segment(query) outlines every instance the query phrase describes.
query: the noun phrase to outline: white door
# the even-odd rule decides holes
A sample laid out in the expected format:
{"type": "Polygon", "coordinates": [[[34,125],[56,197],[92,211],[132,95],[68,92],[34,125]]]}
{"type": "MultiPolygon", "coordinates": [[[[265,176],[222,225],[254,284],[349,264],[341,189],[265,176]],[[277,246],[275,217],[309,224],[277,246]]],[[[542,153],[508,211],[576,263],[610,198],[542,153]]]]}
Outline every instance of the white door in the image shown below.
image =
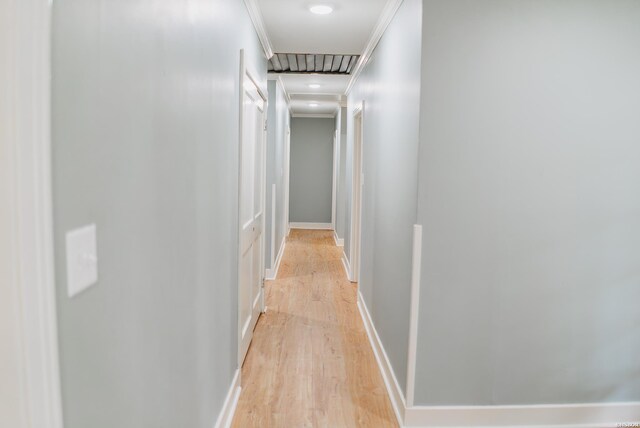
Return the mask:
{"type": "Polygon", "coordinates": [[[242,365],[251,341],[254,328],[262,308],[263,300],[264,244],[263,231],[264,227],[265,143],[264,131],[265,117],[265,99],[249,75],[245,73],[243,87],[241,128],[240,195],[239,217],[240,232],[239,241],[240,245],[239,258],[239,365],[242,365]]]}

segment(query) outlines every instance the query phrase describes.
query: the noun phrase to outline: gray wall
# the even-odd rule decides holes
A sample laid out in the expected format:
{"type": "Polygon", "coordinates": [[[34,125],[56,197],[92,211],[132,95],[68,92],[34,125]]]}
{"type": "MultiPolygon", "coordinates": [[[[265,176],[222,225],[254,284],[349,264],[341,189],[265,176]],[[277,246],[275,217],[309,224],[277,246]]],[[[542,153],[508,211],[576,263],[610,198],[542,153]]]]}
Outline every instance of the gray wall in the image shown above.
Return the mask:
{"type": "Polygon", "coordinates": [[[267,137],[267,168],[266,211],[266,267],[275,268],[271,263],[272,256],[275,264],[278,252],[286,234],[284,199],[284,163],[286,136],[290,118],[286,96],[278,80],[269,80],[268,85],[269,96],[267,137]],[[275,236],[272,236],[272,220],[273,216],[272,205],[272,192],[273,184],[276,184],[275,236]],[[275,243],[274,255],[271,254],[271,243],[273,239],[275,243]]]}
{"type": "Polygon", "coordinates": [[[331,223],[332,199],[333,160],[333,137],[335,129],[335,119],[329,118],[291,118],[290,180],[290,222],[331,223]]]}
{"type": "Polygon", "coordinates": [[[428,0],[424,2],[419,221],[425,227],[417,376],[416,403],[433,405],[565,403],[640,400],[640,310],[640,194],[637,187],[640,180],[640,1],[554,0],[523,1],[503,0],[428,0]]]}
{"type": "MultiPolygon", "coordinates": [[[[364,173],[360,289],[402,389],[406,382],[412,241],[413,226],[416,222],[418,165],[419,92],[420,88],[421,0],[405,0],[387,30],[348,98],[348,126],[346,166],[347,191],[347,219],[351,218],[351,202],[353,150],[353,110],[364,99],[364,144],[363,169],[364,173]]],[[[350,219],[345,226],[345,252],[349,256],[350,247],[350,219]]]]}
{"type": "Polygon", "coordinates": [[[215,422],[237,366],[237,234],[239,50],[245,47],[248,59],[266,87],[266,61],[243,3],[235,0],[196,2],[185,0],[69,0],[53,2],[53,173],[58,317],[65,428],[211,427],[215,422]],[[66,297],[64,233],[69,230],[93,222],[97,224],[100,283],[71,300],[66,297]]]}

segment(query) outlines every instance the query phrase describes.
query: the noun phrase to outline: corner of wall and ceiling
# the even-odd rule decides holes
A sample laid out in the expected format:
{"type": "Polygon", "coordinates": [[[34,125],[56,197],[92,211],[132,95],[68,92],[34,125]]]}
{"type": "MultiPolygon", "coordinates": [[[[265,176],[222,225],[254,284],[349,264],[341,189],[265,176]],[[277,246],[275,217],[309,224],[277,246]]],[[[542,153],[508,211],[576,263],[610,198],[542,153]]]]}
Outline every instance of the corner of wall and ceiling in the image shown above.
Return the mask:
{"type": "Polygon", "coordinates": [[[403,2],[403,0],[388,0],[373,31],[359,60],[351,74],[351,77],[345,93],[347,95],[349,94],[354,85],[365,66],[371,57],[375,49],[390,23],[403,2]]]}
{"type": "Polygon", "coordinates": [[[257,0],[244,0],[245,5],[248,11],[250,17],[260,41],[267,59],[270,59],[274,54],[272,46],[268,36],[264,22],[257,0]]]}
{"type": "MultiPolygon", "coordinates": [[[[267,32],[263,17],[258,4],[258,0],[244,0],[244,3],[247,9],[255,30],[263,48],[267,60],[273,57],[274,53],[272,45],[267,32]]],[[[291,97],[287,91],[281,76],[277,76],[276,80],[278,81],[287,101],[287,107],[291,115],[293,113],[291,109],[291,97]]]]}
{"type": "Polygon", "coordinates": [[[277,80],[285,96],[286,101],[287,103],[287,107],[289,111],[290,114],[293,115],[293,113],[291,105],[291,99],[290,95],[286,89],[286,87],[282,78],[282,76],[278,76],[277,80]]]}

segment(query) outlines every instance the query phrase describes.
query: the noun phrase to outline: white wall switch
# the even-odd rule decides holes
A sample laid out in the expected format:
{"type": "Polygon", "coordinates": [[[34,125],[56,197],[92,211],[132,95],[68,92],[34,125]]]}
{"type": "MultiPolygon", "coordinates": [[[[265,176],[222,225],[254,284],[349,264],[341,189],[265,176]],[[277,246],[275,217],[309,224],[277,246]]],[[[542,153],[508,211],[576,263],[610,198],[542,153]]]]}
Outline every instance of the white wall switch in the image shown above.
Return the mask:
{"type": "Polygon", "coordinates": [[[66,237],[67,269],[68,296],[72,297],[89,287],[98,281],[97,262],[96,226],[93,224],[82,228],[67,232],[66,237]]]}

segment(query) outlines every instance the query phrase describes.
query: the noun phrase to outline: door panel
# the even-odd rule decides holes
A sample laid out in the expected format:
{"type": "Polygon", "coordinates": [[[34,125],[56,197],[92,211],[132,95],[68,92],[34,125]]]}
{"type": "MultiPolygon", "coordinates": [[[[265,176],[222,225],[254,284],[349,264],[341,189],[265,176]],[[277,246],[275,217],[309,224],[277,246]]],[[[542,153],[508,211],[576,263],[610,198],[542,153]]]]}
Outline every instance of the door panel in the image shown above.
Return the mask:
{"type": "Polygon", "coordinates": [[[240,244],[239,267],[239,320],[240,326],[239,362],[241,366],[251,341],[254,328],[260,313],[263,287],[264,256],[263,238],[264,178],[265,144],[263,123],[265,118],[265,102],[257,88],[249,76],[245,75],[243,89],[243,106],[240,172],[240,244]]]}

